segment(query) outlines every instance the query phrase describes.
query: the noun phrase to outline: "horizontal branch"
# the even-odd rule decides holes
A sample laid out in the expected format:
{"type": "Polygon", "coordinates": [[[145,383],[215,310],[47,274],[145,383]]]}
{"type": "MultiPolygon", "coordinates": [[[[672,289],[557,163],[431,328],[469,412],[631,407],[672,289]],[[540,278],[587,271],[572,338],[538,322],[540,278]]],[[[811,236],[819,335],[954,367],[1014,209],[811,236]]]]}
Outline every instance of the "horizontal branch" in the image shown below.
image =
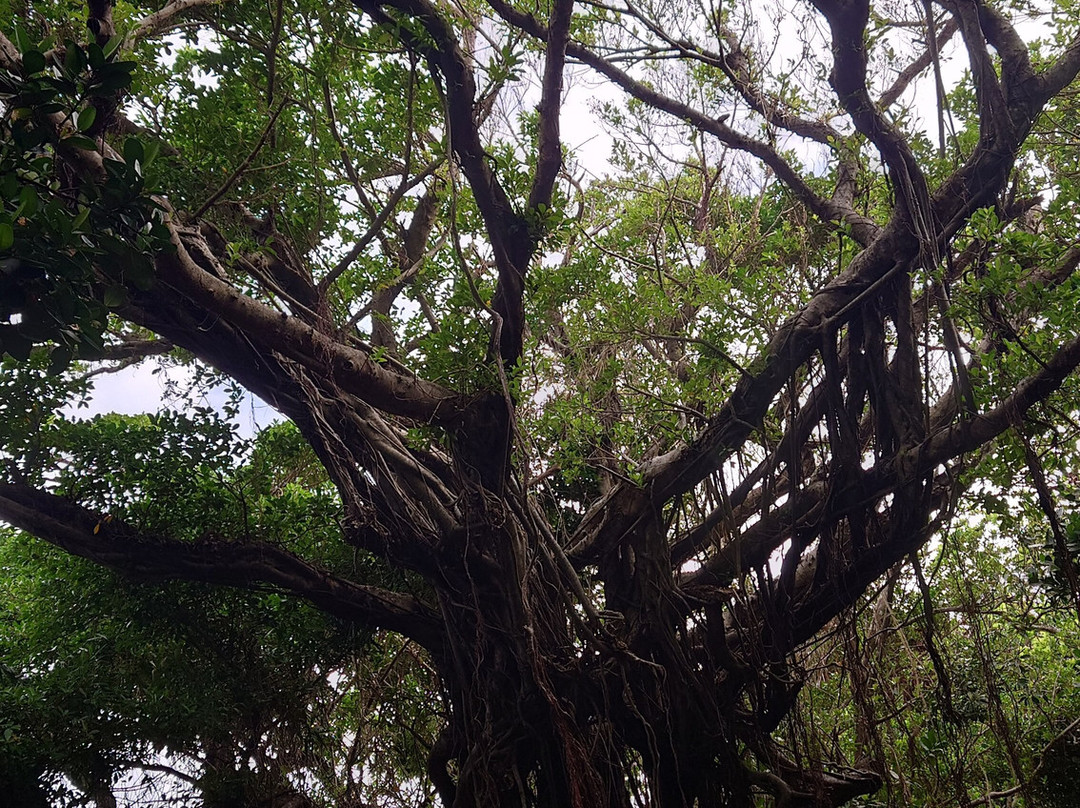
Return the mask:
{"type": "Polygon", "coordinates": [[[1049,360],[1045,361],[1037,372],[1018,383],[1014,392],[994,408],[964,421],[932,431],[930,438],[922,445],[912,450],[906,458],[903,454],[895,461],[900,464],[910,463],[924,470],[933,468],[959,455],[976,449],[1018,422],[1031,407],[1051,395],[1080,364],[1080,337],[1075,337],[1062,345],[1049,360]]]}
{"type": "Polygon", "coordinates": [[[175,346],[167,339],[129,339],[118,343],[106,345],[101,356],[101,361],[141,360],[148,357],[166,354],[173,350],[175,346]]]}
{"type": "Polygon", "coordinates": [[[173,26],[177,17],[189,10],[210,5],[222,5],[229,0],[174,0],[157,11],[143,17],[127,37],[125,43],[125,47],[130,48],[141,39],[163,33],[173,26]]]}
{"type": "Polygon", "coordinates": [[[349,581],[266,542],[182,541],[144,535],[120,520],[87,509],[72,501],[26,485],[0,483],[0,519],[72,554],[134,576],[160,580],[177,579],[249,588],[262,584],[273,586],[302,598],[327,614],[366,626],[398,632],[436,653],[443,645],[443,636],[440,619],[416,598],[349,581]]]}

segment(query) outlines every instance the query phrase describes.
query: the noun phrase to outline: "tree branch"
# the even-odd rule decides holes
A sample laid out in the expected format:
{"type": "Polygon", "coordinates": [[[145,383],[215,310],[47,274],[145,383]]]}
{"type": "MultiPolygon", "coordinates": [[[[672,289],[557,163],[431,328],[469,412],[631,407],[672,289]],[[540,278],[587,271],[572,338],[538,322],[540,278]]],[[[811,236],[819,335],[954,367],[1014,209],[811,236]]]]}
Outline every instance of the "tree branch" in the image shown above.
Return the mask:
{"type": "Polygon", "coordinates": [[[230,0],[174,0],[157,11],[143,17],[128,35],[124,45],[125,49],[133,47],[139,40],[162,33],[168,30],[176,17],[188,10],[204,6],[224,4],[230,0]]]}
{"type": "Polygon", "coordinates": [[[830,24],[834,65],[830,75],[830,81],[840,101],[858,130],[875,145],[893,174],[900,197],[921,241],[936,243],[936,227],[932,221],[923,221],[929,213],[929,197],[926,180],[907,142],[893,124],[886,120],[872,100],[866,85],[868,57],[865,41],[869,10],[869,0],[814,0],[814,4],[830,24]]]}
{"type": "Polygon", "coordinates": [[[197,219],[201,218],[205,212],[215,205],[220,198],[225,195],[232,186],[244,173],[261,150],[271,133],[278,118],[287,106],[291,103],[291,99],[285,97],[270,117],[254,147],[224,182],[195,212],[191,218],[197,219]]]}
{"type": "Polygon", "coordinates": [[[563,74],[574,0],[555,0],[549,20],[541,98],[538,108],[539,123],[537,168],[527,204],[530,211],[536,212],[540,206],[550,204],[555,181],[562,164],[562,152],[560,134],[560,110],[562,102],[563,74]]]}
{"type": "Polygon", "coordinates": [[[101,357],[101,361],[118,361],[131,359],[140,360],[151,356],[160,355],[170,352],[175,346],[169,340],[161,339],[130,339],[116,344],[106,345],[101,357]]]}
{"type": "Polygon", "coordinates": [[[238,543],[203,541],[191,543],[144,535],[120,520],[90,510],[64,498],[24,485],[0,483],[0,518],[72,554],[132,575],[160,580],[180,579],[247,588],[266,583],[303,598],[320,610],[346,620],[401,633],[433,652],[439,652],[444,641],[439,617],[413,597],[351,582],[317,567],[284,550],[263,542],[238,543]]]}
{"type": "Polygon", "coordinates": [[[451,144],[472,191],[493,250],[499,280],[491,305],[502,319],[501,335],[497,349],[503,363],[509,366],[516,364],[522,353],[524,325],[523,297],[525,272],[538,245],[526,219],[517,212],[492,169],[480,138],[476,115],[476,84],[472,69],[458,44],[458,35],[429,0],[354,0],[358,6],[378,24],[391,27],[409,47],[424,55],[433,71],[441,75],[451,144]],[[410,34],[386,8],[410,16],[422,25],[427,36],[423,38],[410,34]]]}
{"type": "Polygon", "coordinates": [[[616,13],[628,15],[639,21],[680,56],[690,58],[721,71],[750,108],[762,116],[768,123],[800,136],[833,148],[843,139],[843,135],[825,122],[802,117],[796,114],[778,98],[765,92],[753,79],[749,66],[750,62],[734,32],[720,21],[718,16],[714,21],[717,37],[721,43],[721,52],[713,52],[693,42],[672,37],[663,27],[647,16],[636,6],[628,2],[626,10],[594,0],[590,5],[616,13]]]}
{"type": "MultiPolygon", "coordinates": [[[[221,317],[245,332],[249,340],[269,350],[277,351],[317,373],[329,374],[344,389],[373,406],[386,412],[445,425],[454,426],[471,403],[469,398],[413,376],[406,376],[386,369],[365,352],[338,342],[297,318],[282,313],[239,292],[232,286],[200,268],[190,257],[181,234],[173,223],[168,223],[176,251],[158,253],[156,263],[159,279],[204,309],[209,317],[221,317]]],[[[179,345],[186,345],[182,334],[174,334],[171,339],[179,345]]]]}
{"type": "MultiPolygon", "coordinates": [[[[959,21],[961,31],[969,56],[971,70],[980,112],[979,118],[980,144],[992,145],[1001,142],[1009,142],[1013,137],[1013,122],[1009,106],[987,47],[986,37],[982,27],[978,0],[956,0],[950,7],[959,21]]],[[[1006,22],[999,32],[1012,31],[1011,27],[1006,22]]],[[[1021,50],[1026,54],[1021,42],[1021,50]]]]}
{"type": "MultiPolygon", "coordinates": [[[[748,137],[719,120],[710,117],[688,105],[666,96],[632,77],[592,51],[571,40],[567,46],[567,54],[589,66],[608,78],[630,95],[652,107],[686,121],[730,146],[758,158],[774,172],[811,211],[824,221],[848,224],[852,237],[862,244],[868,244],[879,231],[878,226],[870,219],[842,206],[835,201],[825,199],[812,190],[809,185],[771,145],[748,137]]],[[[547,29],[533,17],[514,8],[503,0],[488,0],[489,6],[503,19],[543,42],[548,35],[547,29]]]]}
{"type": "Polygon", "coordinates": [[[935,51],[939,53],[960,28],[956,19],[952,18],[946,22],[936,39],[935,48],[928,47],[922,55],[901,71],[893,83],[877,100],[877,106],[885,110],[896,102],[909,86],[912,81],[924,70],[932,64],[935,51]]]}

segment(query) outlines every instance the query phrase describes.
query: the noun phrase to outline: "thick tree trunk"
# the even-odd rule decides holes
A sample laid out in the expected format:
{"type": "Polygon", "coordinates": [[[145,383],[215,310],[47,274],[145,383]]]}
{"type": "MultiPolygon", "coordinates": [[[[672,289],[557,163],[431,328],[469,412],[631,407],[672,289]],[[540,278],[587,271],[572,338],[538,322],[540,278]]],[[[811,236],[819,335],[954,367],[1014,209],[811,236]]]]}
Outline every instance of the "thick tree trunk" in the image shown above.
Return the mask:
{"type": "MultiPolygon", "coordinates": [[[[670,587],[644,591],[663,576],[649,574],[647,549],[642,545],[638,573],[631,563],[624,580],[626,613],[609,615],[597,625],[571,607],[556,562],[543,552],[544,538],[531,533],[492,499],[479,500],[487,522],[463,531],[443,553],[441,606],[452,637],[439,664],[446,688],[451,726],[432,752],[430,770],[444,801],[455,806],[557,806],[626,808],[634,791],[647,790],[649,804],[661,808],[692,805],[740,806],[749,804],[749,780],[738,760],[732,728],[734,690],[724,685],[715,669],[697,664],[686,631],[678,632],[675,612],[663,617],[671,596],[670,587]]],[[[659,534],[655,528],[643,532],[654,541],[659,534]]]]}

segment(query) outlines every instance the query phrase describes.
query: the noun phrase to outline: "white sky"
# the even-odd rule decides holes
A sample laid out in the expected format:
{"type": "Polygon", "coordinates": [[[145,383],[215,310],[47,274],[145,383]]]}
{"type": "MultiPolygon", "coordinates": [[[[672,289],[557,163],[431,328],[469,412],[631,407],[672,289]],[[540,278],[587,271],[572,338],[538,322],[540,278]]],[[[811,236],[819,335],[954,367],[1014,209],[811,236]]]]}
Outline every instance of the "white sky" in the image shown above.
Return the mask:
{"type": "MultiPolygon", "coordinates": [[[[103,374],[93,378],[94,384],[88,407],[76,409],[68,407],[65,414],[81,418],[88,418],[98,414],[115,413],[130,415],[159,412],[162,408],[183,406],[171,399],[166,388],[167,377],[185,383],[192,377],[191,371],[181,368],[165,368],[155,372],[159,365],[151,359],[113,374],[103,374]]],[[[248,438],[280,417],[276,411],[256,396],[248,394],[241,406],[237,424],[241,437],[248,438]]],[[[226,400],[225,391],[216,387],[203,397],[202,404],[221,410],[226,400]]]]}

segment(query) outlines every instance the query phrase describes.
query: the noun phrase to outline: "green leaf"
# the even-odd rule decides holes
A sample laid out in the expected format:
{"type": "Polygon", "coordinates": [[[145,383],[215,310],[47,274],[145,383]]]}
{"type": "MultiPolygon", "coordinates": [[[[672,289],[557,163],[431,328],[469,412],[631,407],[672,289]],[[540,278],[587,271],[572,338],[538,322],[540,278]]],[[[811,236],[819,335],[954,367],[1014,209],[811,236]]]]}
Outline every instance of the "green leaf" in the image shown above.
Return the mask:
{"type": "Polygon", "coordinates": [[[10,250],[14,243],[14,232],[12,226],[7,223],[0,223],[0,251],[6,251],[10,250]]]}
{"type": "Polygon", "coordinates": [[[95,141],[83,135],[72,135],[61,140],[62,144],[88,151],[97,151],[97,145],[95,141]]]}
{"type": "Polygon", "coordinates": [[[50,375],[57,375],[65,371],[70,365],[73,358],[73,352],[70,347],[63,345],[54,347],[51,353],[49,365],[46,372],[50,375]]]}
{"type": "Polygon", "coordinates": [[[122,62],[106,62],[100,68],[96,69],[93,83],[94,87],[93,92],[95,93],[112,91],[128,87],[131,83],[137,63],[132,61],[124,61],[122,62]]]}
{"type": "Polygon", "coordinates": [[[39,200],[37,192],[33,186],[25,185],[20,192],[20,203],[15,214],[16,217],[21,216],[32,217],[37,213],[39,205],[39,200]]]}
{"type": "Polygon", "coordinates": [[[13,39],[14,43],[20,52],[24,52],[32,48],[33,44],[25,29],[16,21],[13,33],[13,39]]]}
{"type": "Polygon", "coordinates": [[[98,96],[110,94],[114,91],[127,88],[131,84],[132,78],[130,74],[122,72],[106,74],[101,80],[97,82],[93,90],[93,94],[98,96]]]}
{"type": "Polygon", "coordinates": [[[106,59],[110,58],[114,55],[125,40],[125,36],[119,34],[115,34],[108,40],[103,49],[103,53],[106,59]]]}
{"type": "Polygon", "coordinates": [[[36,50],[30,50],[23,53],[23,65],[24,73],[29,76],[37,73],[43,70],[46,65],[46,60],[44,54],[36,50]]]}
{"type": "Polygon", "coordinates": [[[125,268],[124,277],[140,290],[147,291],[152,287],[154,279],[154,266],[151,260],[145,255],[141,253],[136,253],[131,256],[131,264],[125,268]]]}
{"type": "Polygon", "coordinates": [[[116,308],[125,305],[128,301],[128,293],[125,287],[117,284],[108,287],[105,291],[103,298],[104,305],[110,308],[116,308]]]}
{"type": "Polygon", "coordinates": [[[13,200],[19,191],[19,186],[18,177],[13,171],[4,174],[0,181],[0,195],[7,200],[13,200]]]}
{"type": "Polygon", "coordinates": [[[130,137],[125,140],[123,147],[123,153],[125,162],[133,166],[136,162],[144,160],[144,148],[142,143],[136,137],[130,137]]]}
{"type": "Polygon", "coordinates": [[[92,70],[97,71],[101,69],[106,63],[106,57],[101,47],[95,43],[90,43],[87,48],[87,55],[90,66],[92,70]]]}
{"type": "Polygon", "coordinates": [[[69,40],[66,44],[66,49],[64,64],[64,71],[72,78],[78,76],[85,68],[87,64],[87,57],[85,51],[76,43],[69,40]]]}
{"type": "Polygon", "coordinates": [[[78,214],[74,218],[72,222],[72,232],[79,230],[89,217],[90,211],[90,207],[87,206],[80,209],[78,214]]]}
{"type": "Polygon", "coordinates": [[[144,154],[142,158],[142,163],[144,167],[148,167],[152,164],[159,154],[161,149],[161,142],[157,140],[151,140],[144,144],[144,154]]]}
{"type": "Polygon", "coordinates": [[[85,132],[91,128],[97,116],[97,109],[91,105],[79,111],[77,119],[77,129],[82,132],[85,132]]]}

